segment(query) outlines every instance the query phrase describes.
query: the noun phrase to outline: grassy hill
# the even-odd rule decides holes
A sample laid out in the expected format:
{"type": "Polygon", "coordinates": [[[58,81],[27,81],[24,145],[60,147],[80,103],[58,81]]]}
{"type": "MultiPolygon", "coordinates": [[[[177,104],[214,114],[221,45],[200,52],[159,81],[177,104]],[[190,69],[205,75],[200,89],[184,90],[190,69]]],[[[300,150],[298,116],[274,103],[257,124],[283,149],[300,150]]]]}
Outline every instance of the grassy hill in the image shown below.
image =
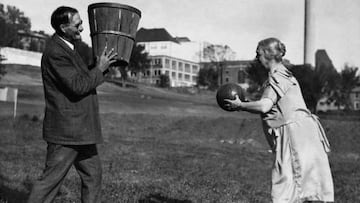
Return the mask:
{"type": "MultiPolygon", "coordinates": [[[[98,88],[104,143],[98,146],[103,165],[103,202],[135,202],[142,203],[167,202],[174,203],[217,202],[221,203],[238,202],[243,203],[270,202],[270,181],[272,162],[272,154],[268,152],[268,147],[263,134],[260,120],[258,116],[245,113],[230,113],[223,111],[216,106],[215,93],[182,94],[170,89],[162,89],[140,85],[135,88],[125,88],[109,83],[105,83],[98,88]]],[[[0,102],[0,202],[25,202],[33,181],[40,175],[44,165],[46,146],[41,133],[44,102],[39,68],[14,65],[9,65],[7,69],[8,73],[0,82],[1,86],[13,86],[19,88],[18,118],[12,119],[12,103],[0,102]]],[[[360,202],[360,191],[358,190],[360,181],[360,121],[322,120],[332,147],[332,152],[329,156],[334,177],[336,202],[360,202]]],[[[75,170],[71,169],[63,184],[56,202],[79,202],[79,190],[80,180],[75,170]]]]}
{"type": "MultiPolygon", "coordinates": [[[[144,113],[157,114],[161,113],[181,116],[184,115],[230,115],[222,110],[217,107],[214,92],[204,92],[197,94],[183,93],[179,93],[175,90],[159,88],[138,84],[134,87],[128,88],[121,87],[113,83],[106,82],[97,88],[98,91],[101,113],[144,113]]],[[[40,115],[43,110],[44,100],[40,69],[39,67],[11,64],[6,64],[6,70],[7,74],[0,80],[0,86],[7,86],[19,88],[19,114],[36,114],[40,115]]]]}

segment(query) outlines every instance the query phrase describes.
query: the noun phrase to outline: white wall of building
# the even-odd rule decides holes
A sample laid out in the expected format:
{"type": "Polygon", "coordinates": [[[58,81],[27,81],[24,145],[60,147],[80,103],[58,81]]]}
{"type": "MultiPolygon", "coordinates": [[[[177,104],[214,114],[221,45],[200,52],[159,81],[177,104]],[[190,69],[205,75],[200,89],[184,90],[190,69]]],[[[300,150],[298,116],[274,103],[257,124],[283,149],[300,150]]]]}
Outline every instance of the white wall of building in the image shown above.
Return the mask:
{"type": "Polygon", "coordinates": [[[42,53],[38,52],[29,51],[25,50],[8,47],[2,47],[0,50],[0,54],[4,56],[6,60],[2,61],[2,63],[7,64],[15,64],[28,65],[39,66],[40,68],[41,62],[42,53]]]}
{"type": "MultiPolygon", "coordinates": [[[[211,44],[207,42],[196,42],[194,41],[177,43],[170,41],[156,41],[152,42],[139,42],[138,44],[144,45],[145,47],[145,51],[149,53],[150,56],[163,55],[169,56],[198,63],[200,62],[209,61],[204,58],[203,53],[203,48],[211,44]]],[[[232,55],[227,56],[227,60],[234,60],[236,56],[235,52],[234,52],[230,54],[232,55]]]]}
{"type": "MultiPolygon", "coordinates": [[[[148,53],[152,60],[152,64],[150,69],[144,76],[143,80],[151,83],[152,84],[157,84],[159,81],[159,76],[162,74],[168,75],[170,79],[171,85],[172,87],[185,86],[192,86],[196,85],[197,81],[198,74],[200,67],[199,63],[208,61],[210,60],[205,59],[203,52],[204,48],[212,44],[205,42],[186,41],[184,42],[178,43],[171,41],[154,41],[150,42],[138,42],[138,44],[145,46],[145,51],[148,53]],[[190,67],[190,72],[185,72],[185,65],[190,67]]],[[[225,56],[227,60],[235,60],[235,52],[232,52],[226,56],[225,56]]]]}
{"type": "Polygon", "coordinates": [[[172,53],[173,48],[180,45],[176,43],[171,41],[155,41],[153,42],[141,42],[137,43],[145,46],[145,51],[149,53],[150,56],[161,55],[173,56],[172,53]]]}
{"type": "MultiPolygon", "coordinates": [[[[170,86],[173,87],[185,86],[189,87],[193,86],[197,84],[197,79],[200,68],[199,63],[194,62],[168,56],[164,55],[160,55],[156,56],[150,56],[151,60],[151,65],[149,69],[143,73],[140,81],[152,84],[160,84],[160,75],[168,75],[170,80],[170,86]]],[[[133,75],[137,78],[139,76],[133,75]]]]}

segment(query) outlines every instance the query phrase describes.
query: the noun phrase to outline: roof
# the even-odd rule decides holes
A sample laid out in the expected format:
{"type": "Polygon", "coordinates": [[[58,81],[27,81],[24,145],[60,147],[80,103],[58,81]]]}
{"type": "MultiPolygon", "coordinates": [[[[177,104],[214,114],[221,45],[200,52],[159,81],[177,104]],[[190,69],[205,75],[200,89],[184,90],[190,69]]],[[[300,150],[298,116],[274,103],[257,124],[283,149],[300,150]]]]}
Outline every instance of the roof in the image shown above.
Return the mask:
{"type": "Polygon", "coordinates": [[[360,86],[358,86],[354,88],[350,91],[353,92],[360,92],[360,86]]]}
{"type": "MultiPolygon", "coordinates": [[[[254,60],[228,60],[228,61],[226,60],[221,62],[223,63],[227,66],[231,66],[244,65],[248,65],[254,62],[252,61],[254,60]]],[[[200,62],[203,64],[210,64],[213,62],[200,62]]]]}
{"type": "Polygon", "coordinates": [[[151,58],[158,58],[158,57],[162,58],[166,58],[178,60],[178,61],[183,62],[190,63],[192,65],[197,64],[195,65],[199,65],[199,63],[197,62],[185,59],[183,59],[171,56],[165,55],[152,55],[148,57],[151,58]]]}
{"type": "Polygon", "coordinates": [[[17,32],[19,35],[38,38],[44,39],[46,39],[49,37],[45,34],[38,33],[31,31],[18,30],[18,32],[17,32]]]}
{"type": "Polygon", "coordinates": [[[332,61],[327,53],[325,49],[318,49],[315,54],[315,66],[317,67],[324,66],[331,69],[334,69],[334,67],[332,63],[332,61]]]}
{"type": "Polygon", "coordinates": [[[175,37],[175,39],[179,42],[190,42],[191,40],[187,37],[175,37]]]}
{"type": "Polygon", "coordinates": [[[162,28],[157,28],[149,29],[141,28],[137,31],[136,36],[136,42],[145,42],[164,41],[171,41],[177,43],[179,42],[169,34],[166,29],[162,28]]]}

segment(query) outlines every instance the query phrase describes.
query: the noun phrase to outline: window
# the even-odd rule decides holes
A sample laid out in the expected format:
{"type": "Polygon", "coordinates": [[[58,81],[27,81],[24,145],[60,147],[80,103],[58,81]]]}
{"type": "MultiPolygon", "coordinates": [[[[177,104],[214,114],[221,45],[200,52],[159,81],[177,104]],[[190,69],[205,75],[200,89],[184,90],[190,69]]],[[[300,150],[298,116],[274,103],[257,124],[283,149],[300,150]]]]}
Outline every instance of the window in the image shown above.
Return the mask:
{"type": "Polygon", "coordinates": [[[185,64],[185,72],[190,73],[191,72],[190,69],[190,64],[185,64]]]}
{"type": "Polygon", "coordinates": [[[197,82],[197,77],[196,76],[192,76],[192,82],[196,82],[195,83],[197,82]]]}
{"type": "Polygon", "coordinates": [[[225,80],[226,84],[227,83],[229,82],[229,78],[226,77],[225,80]]]}
{"type": "Polygon", "coordinates": [[[176,61],[172,61],[172,69],[175,70],[176,70],[176,61]]]}
{"type": "Polygon", "coordinates": [[[192,73],[198,73],[199,69],[198,71],[198,66],[194,65],[192,65],[192,73]]]}
{"type": "Polygon", "coordinates": [[[178,79],[182,79],[182,75],[183,77],[182,73],[178,73],[178,79]]]}
{"type": "Polygon", "coordinates": [[[155,76],[160,75],[161,75],[161,70],[154,70],[154,74],[155,76]]]}
{"type": "Polygon", "coordinates": [[[158,58],[154,60],[154,62],[156,65],[160,64],[158,65],[162,64],[161,61],[161,59],[158,59],[158,58]]]}
{"type": "Polygon", "coordinates": [[[167,47],[167,45],[166,44],[162,44],[161,47],[161,49],[166,49],[167,47]]]}
{"type": "Polygon", "coordinates": [[[165,59],[165,68],[170,68],[170,60],[169,59],[165,59]]]}
{"type": "Polygon", "coordinates": [[[186,74],[185,73],[184,78],[186,81],[190,81],[190,75],[186,74]]]}
{"type": "Polygon", "coordinates": [[[169,76],[169,71],[167,69],[165,72],[165,75],[169,76]]]}
{"type": "Polygon", "coordinates": [[[176,78],[176,72],[171,72],[171,76],[172,78],[176,78]]]}
{"type": "Polygon", "coordinates": [[[184,63],[180,62],[178,64],[178,69],[179,71],[183,71],[183,64],[184,63]]]}
{"type": "Polygon", "coordinates": [[[245,78],[246,76],[244,71],[238,71],[238,83],[245,83],[245,78]]]}
{"type": "Polygon", "coordinates": [[[354,110],[359,110],[360,108],[360,102],[354,102],[354,110]]]}
{"type": "Polygon", "coordinates": [[[154,61],[154,65],[161,65],[162,63],[162,62],[161,58],[155,58],[154,61]]]}

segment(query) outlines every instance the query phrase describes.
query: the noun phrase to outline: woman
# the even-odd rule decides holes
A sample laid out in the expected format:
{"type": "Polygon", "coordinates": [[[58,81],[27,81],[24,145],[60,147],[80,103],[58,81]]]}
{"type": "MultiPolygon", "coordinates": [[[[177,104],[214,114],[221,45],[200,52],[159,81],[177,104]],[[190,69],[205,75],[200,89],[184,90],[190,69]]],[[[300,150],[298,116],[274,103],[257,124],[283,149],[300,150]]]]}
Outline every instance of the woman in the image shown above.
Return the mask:
{"type": "Polygon", "coordinates": [[[257,54],[256,58],[269,72],[268,79],[263,86],[264,90],[260,100],[248,102],[242,102],[237,96],[235,100],[226,100],[231,108],[260,114],[263,121],[263,127],[268,141],[275,156],[275,160],[272,172],[272,186],[271,196],[273,203],[288,203],[317,201],[324,202],[334,202],[333,183],[327,153],[330,151],[328,142],[322,127],[316,116],[310,113],[306,106],[298,83],[294,76],[288,71],[282,63],[282,58],[285,54],[286,50],[284,44],[275,38],[268,38],[259,42],[257,49],[257,54]]]}

